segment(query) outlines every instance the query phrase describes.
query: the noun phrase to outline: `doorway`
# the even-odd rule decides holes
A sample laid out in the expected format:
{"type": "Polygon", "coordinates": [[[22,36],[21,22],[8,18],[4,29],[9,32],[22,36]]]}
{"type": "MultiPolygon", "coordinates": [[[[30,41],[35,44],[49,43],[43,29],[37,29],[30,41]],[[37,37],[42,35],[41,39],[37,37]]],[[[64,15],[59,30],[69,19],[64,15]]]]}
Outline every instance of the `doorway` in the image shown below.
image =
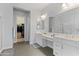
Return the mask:
{"type": "Polygon", "coordinates": [[[12,21],[14,21],[13,25],[14,31],[13,29],[14,34],[13,35],[14,43],[20,42],[29,41],[29,36],[30,38],[29,34],[30,36],[30,13],[31,12],[27,11],[17,8],[13,8],[13,16],[14,20],[12,21]]]}
{"type": "Polygon", "coordinates": [[[20,42],[24,41],[24,24],[25,26],[24,21],[24,16],[19,16],[19,14],[16,18],[17,29],[16,38],[16,42],[20,42]]]}

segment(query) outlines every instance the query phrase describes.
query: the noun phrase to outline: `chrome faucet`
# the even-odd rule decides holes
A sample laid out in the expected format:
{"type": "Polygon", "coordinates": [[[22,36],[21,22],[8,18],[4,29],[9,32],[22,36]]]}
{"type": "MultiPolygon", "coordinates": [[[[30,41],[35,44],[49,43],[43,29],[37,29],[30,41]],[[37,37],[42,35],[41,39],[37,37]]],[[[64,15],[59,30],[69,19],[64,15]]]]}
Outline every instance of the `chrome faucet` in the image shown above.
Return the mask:
{"type": "Polygon", "coordinates": [[[56,35],[54,34],[52,35],[50,36],[53,37],[56,35]]]}

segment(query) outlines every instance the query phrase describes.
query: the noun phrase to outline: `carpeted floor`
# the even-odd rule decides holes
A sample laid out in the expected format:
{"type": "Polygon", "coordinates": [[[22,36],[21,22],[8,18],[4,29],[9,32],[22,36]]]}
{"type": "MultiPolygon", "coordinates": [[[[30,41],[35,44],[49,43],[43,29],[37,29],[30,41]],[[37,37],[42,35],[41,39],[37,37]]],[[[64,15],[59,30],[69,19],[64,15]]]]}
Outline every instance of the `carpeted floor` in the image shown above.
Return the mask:
{"type": "Polygon", "coordinates": [[[48,47],[42,48],[43,47],[37,48],[35,48],[29,45],[29,42],[20,42],[22,43],[18,43],[14,44],[14,48],[12,49],[8,49],[3,51],[1,55],[0,53],[1,56],[53,56],[53,50],[52,49],[48,47]]]}

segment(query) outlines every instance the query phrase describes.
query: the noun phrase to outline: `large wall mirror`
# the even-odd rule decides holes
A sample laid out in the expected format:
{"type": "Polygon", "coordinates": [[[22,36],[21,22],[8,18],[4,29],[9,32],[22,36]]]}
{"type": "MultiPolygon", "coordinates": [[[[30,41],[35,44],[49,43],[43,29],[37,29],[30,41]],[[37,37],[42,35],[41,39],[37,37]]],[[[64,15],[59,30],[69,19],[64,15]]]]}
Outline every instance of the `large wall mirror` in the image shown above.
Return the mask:
{"type": "Polygon", "coordinates": [[[39,18],[38,16],[37,23],[37,30],[44,30],[45,28],[45,21],[47,14],[42,14],[39,18]]]}
{"type": "MultiPolygon", "coordinates": [[[[65,12],[62,13],[53,18],[54,22],[54,32],[58,33],[69,34],[75,35],[79,35],[79,7],[75,7],[77,8],[74,8],[65,12]]],[[[52,26],[52,28],[53,28],[53,27],[52,26]]]]}

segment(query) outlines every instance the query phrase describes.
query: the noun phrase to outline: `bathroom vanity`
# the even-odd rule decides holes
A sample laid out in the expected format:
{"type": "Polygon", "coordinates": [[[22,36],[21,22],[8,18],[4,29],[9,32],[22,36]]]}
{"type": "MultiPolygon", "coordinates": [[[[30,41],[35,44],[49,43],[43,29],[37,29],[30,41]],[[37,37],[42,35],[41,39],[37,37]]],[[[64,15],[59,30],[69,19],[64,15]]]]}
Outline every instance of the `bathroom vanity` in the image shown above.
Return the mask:
{"type": "Polygon", "coordinates": [[[52,35],[54,34],[50,33],[38,33],[40,32],[36,33],[35,38],[35,42],[41,46],[44,47],[49,46],[47,47],[53,48],[53,36],[52,35]]]}
{"type": "Polygon", "coordinates": [[[79,56],[79,36],[77,35],[73,36],[75,35],[69,35],[57,33],[38,33],[40,32],[36,33],[36,38],[35,36],[36,40],[35,42],[41,46],[42,47],[46,47],[47,46],[53,49],[53,54],[57,56],[79,56]]]}
{"type": "Polygon", "coordinates": [[[60,12],[56,15],[51,18],[50,16],[49,20],[47,16],[46,19],[44,21],[45,25],[44,23],[44,26],[42,25],[39,27],[43,26],[44,28],[43,29],[39,29],[39,30],[43,30],[41,33],[41,31],[36,33],[35,35],[35,39],[36,43],[43,47],[46,47],[47,46],[53,49],[53,54],[57,56],[79,56],[79,25],[78,27],[79,23],[79,7],[77,8],[73,8],[69,10],[65,11],[64,10],[60,12]],[[50,32],[52,33],[49,33],[50,32]]]}
{"type": "Polygon", "coordinates": [[[54,54],[58,56],[79,56],[79,36],[74,35],[76,36],[70,35],[60,35],[58,36],[59,35],[55,36],[53,46],[54,46],[53,51],[54,49],[54,54]]]}

